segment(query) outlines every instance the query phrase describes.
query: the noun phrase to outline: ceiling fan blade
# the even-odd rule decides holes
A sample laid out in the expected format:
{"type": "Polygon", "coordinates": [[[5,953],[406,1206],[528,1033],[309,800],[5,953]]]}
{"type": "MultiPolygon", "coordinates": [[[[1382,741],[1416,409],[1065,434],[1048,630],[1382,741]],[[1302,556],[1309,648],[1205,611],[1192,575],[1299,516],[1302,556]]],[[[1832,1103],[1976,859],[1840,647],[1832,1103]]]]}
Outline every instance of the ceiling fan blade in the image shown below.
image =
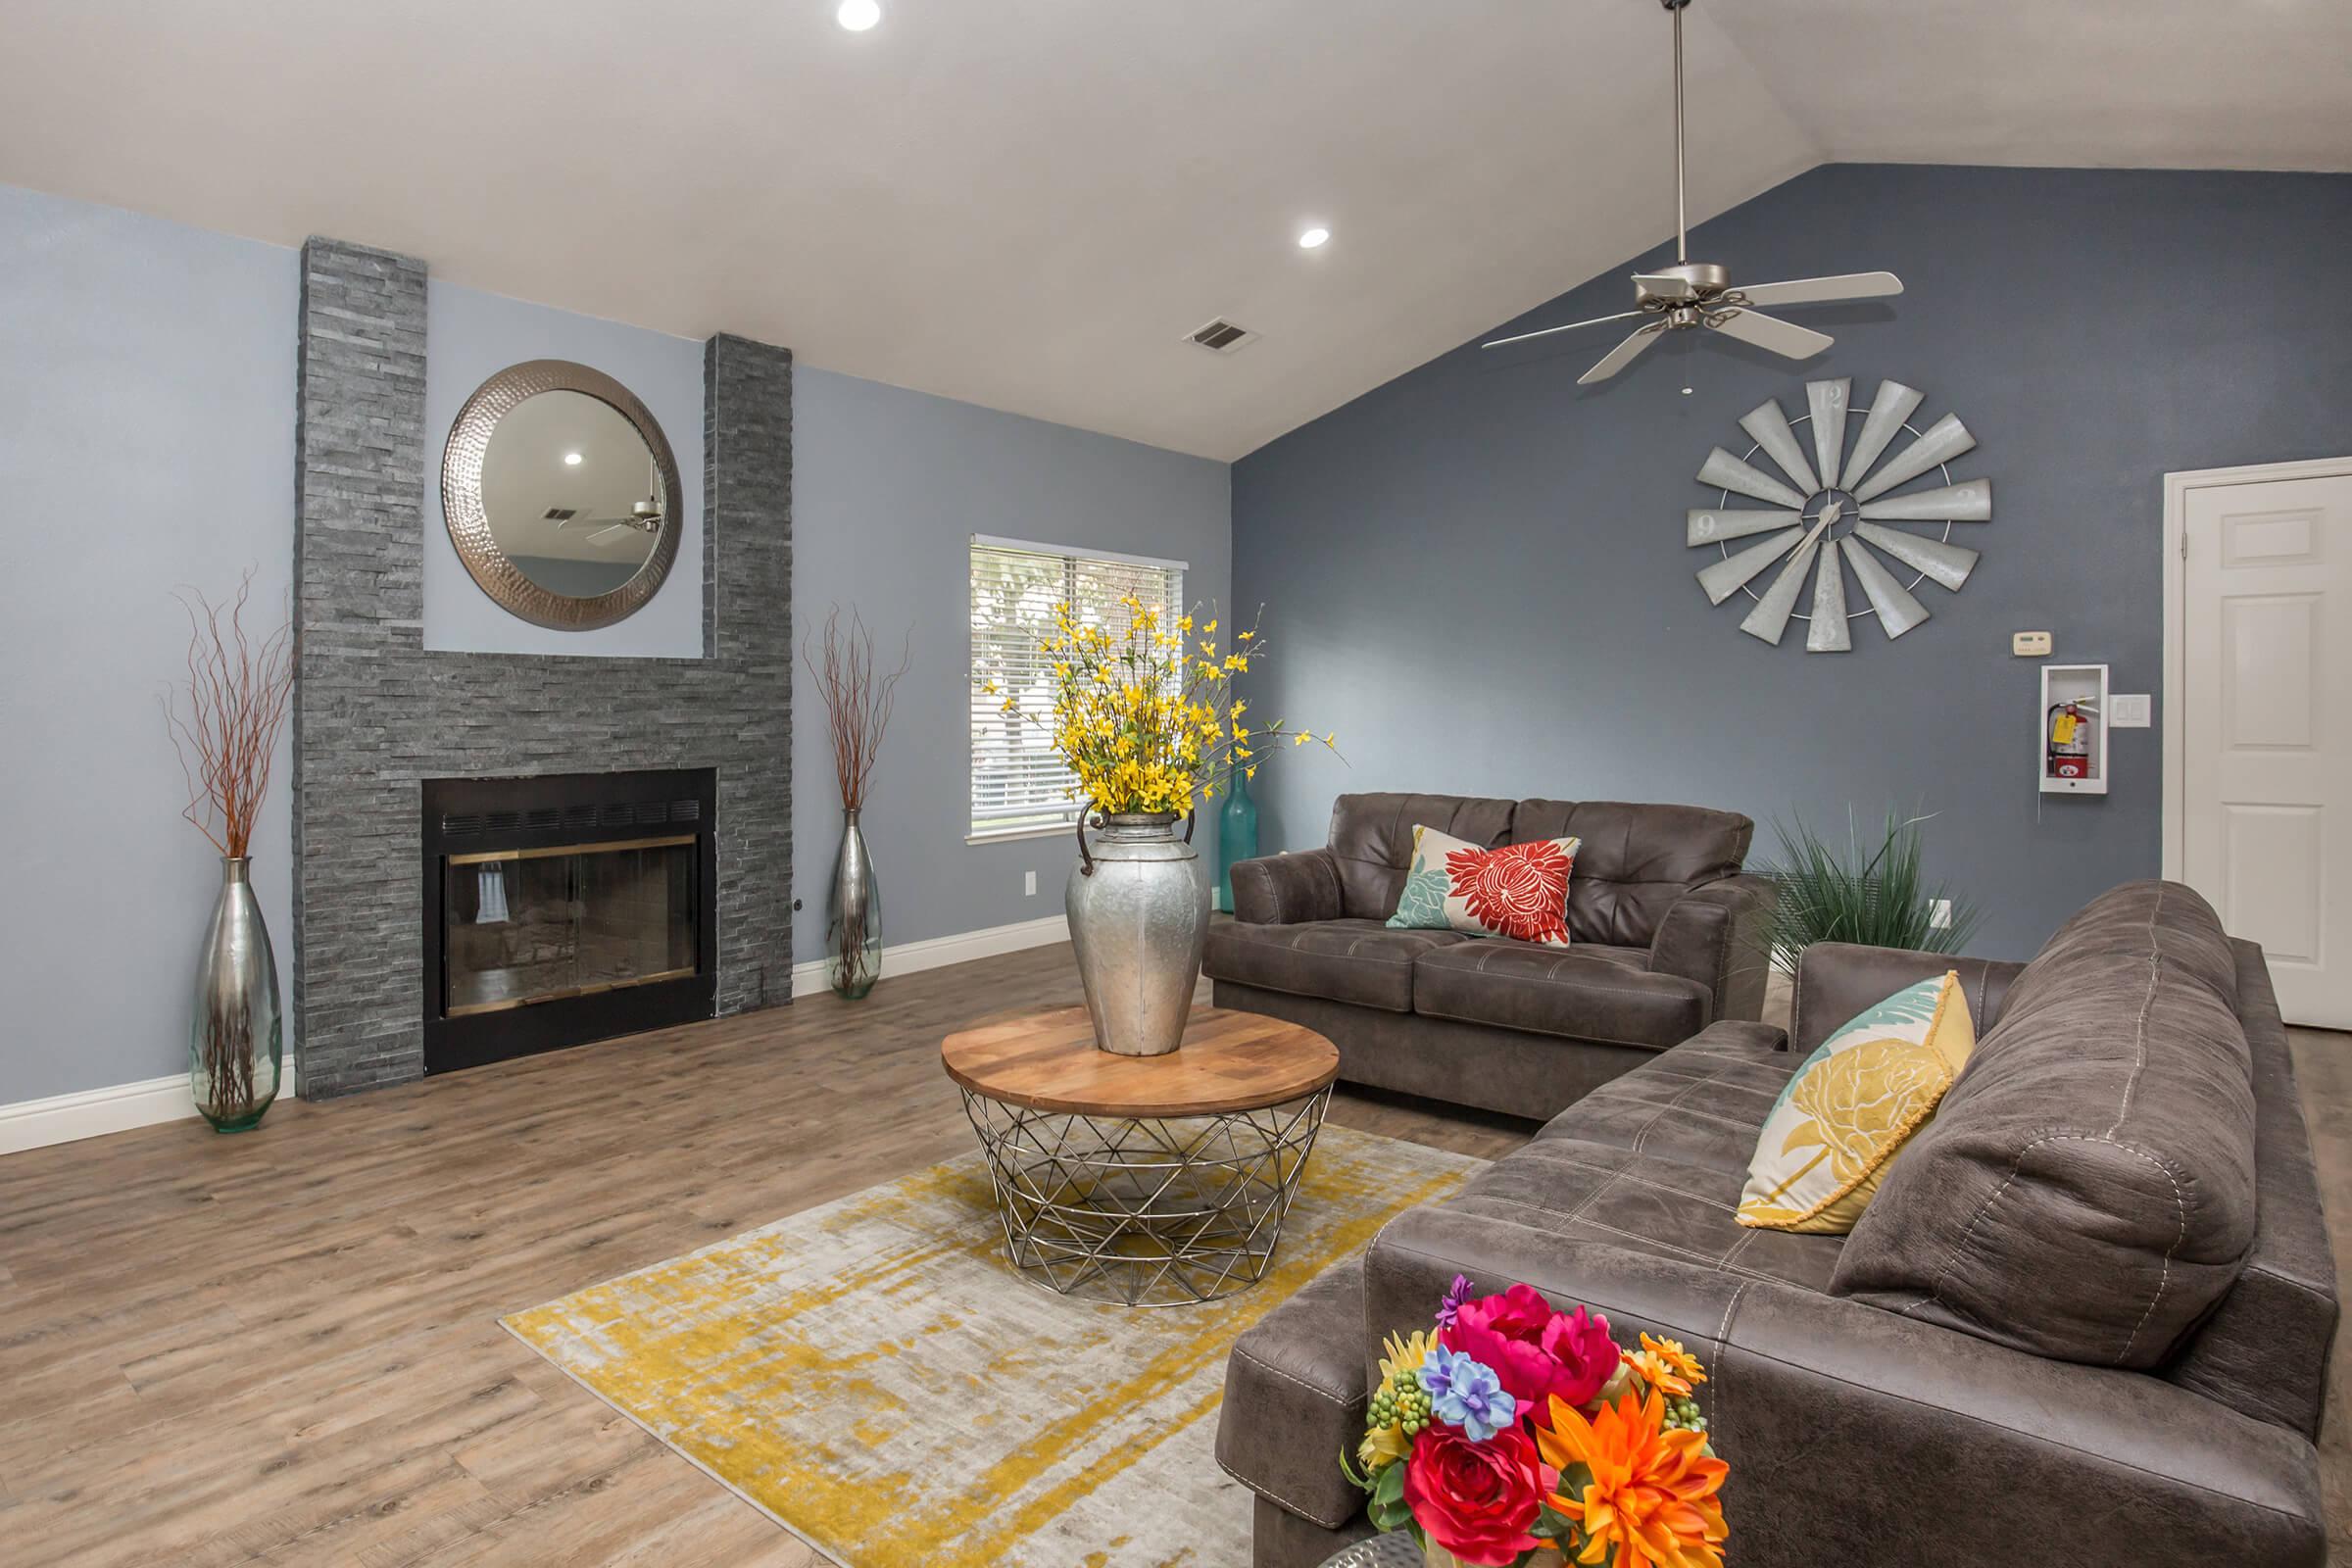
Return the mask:
{"type": "Polygon", "coordinates": [[[594,543],[612,533],[624,530],[627,525],[623,523],[615,522],[587,536],[588,542],[594,543]]]}
{"type": "Polygon", "coordinates": [[[1804,529],[1793,527],[1703,568],[1696,575],[1700,585],[1712,604],[1719,605],[1766,568],[1783,554],[1805,537],[1804,529]]]}
{"type": "Polygon", "coordinates": [[[1809,494],[1821,488],[1797,442],[1792,429],[1776,400],[1769,400],[1741,417],[1740,423],[1800,489],[1809,494]]]}
{"type": "Polygon", "coordinates": [[[1858,502],[1866,502],[1975,447],[1976,440],[1956,415],[1946,415],[1904,450],[1851,492],[1858,502]]]}
{"type": "Polygon", "coordinates": [[[1480,345],[1485,349],[1493,349],[1594,325],[1636,318],[1650,314],[1637,310],[1544,328],[1488,341],[1480,345]]]}
{"type": "Polygon", "coordinates": [[[1897,583],[1876,557],[1855,538],[1848,535],[1839,544],[1889,639],[1897,638],[1929,618],[1929,612],[1901,584],[1897,583]]]}
{"type": "Polygon", "coordinates": [[[1851,380],[1843,377],[1807,382],[1807,392],[1813,438],[1823,486],[1836,486],[1839,472],[1850,401],[1851,380]]]}
{"type": "Polygon", "coordinates": [[[1795,600],[1810,571],[1827,522],[1816,524],[1798,546],[1780,574],[1740,624],[1740,630],[1775,646],[1781,641],[1793,611],[1795,600]]]}
{"type": "Polygon", "coordinates": [[[1850,491],[1896,435],[1925,397],[1920,391],[1888,379],[1880,382],[1869,409],[1865,423],[1845,461],[1843,471],[1837,487],[1850,491]]]}
{"type": "Polygon", "coordinates": [[[1744,303],[1757,306],[1780,306],[1823,303],[1892,296],[1904,292],[1898,276],[1885,270],[1740,286],[1731,291],[1743,298],[1744,303]]]}
{"type": "Polygon", "coordinates": [[[1835,338],[1744,308],[1733,308],[1707,318],[1706,325],[1726,334],[1790,359],[1810,358],[1832,346],[1835,338]]]}
{"type": "Polygon", "coordinates": [[[1775,506],[1801,511],[1806,503],[1805,495],[1718,447],[1712,450],[1696,476],[1698,482],[1771,503],[1775,506]]]}
{"type": "Polygon", "coordinates": [[[1654,298],[1672,301],[1688,301],[1696,298],[1696,287],[1690,278],[1669,274],[1634,274],[1633,279],[1639,290],[1654,298]]]}
{"type": "Polygon", "coordinates": [[[1687,514],[1687,546],[1695,547],[1802,524],[1802,514],[1793,510],[1725,510],[1690,509],[1687,514]]]}
{"type": "Polygon", "coordinates": [[[1815,580],[1806,644],[1807,652],[1844,652],[1852,648],[1838,549],[1825,549],[1819,552],[1819,569],[1815,580]]]}
{"type": "Polygon", "coordinates": [[[1872,522],[1861,522],[1854,533],[1951,591],[1959,591],[1979,559],[1979,551],[1906,533],[1872,522]]]}
{"type": "Polygon", "coordinates": [[[1991,479],[1981,478],[1946,487],[1889,497],[1865,503],[1860,509],[1861,517],[1880,520],[1984,521],[1991,519],[1991,479]]]}
{"type": "Polygon", "coordinates": [[[1578,385],[1586,385],[1614,376],[1664,333],[1666,325],[1662,319],[1639,328],[1578,379],[1578,385]]]}

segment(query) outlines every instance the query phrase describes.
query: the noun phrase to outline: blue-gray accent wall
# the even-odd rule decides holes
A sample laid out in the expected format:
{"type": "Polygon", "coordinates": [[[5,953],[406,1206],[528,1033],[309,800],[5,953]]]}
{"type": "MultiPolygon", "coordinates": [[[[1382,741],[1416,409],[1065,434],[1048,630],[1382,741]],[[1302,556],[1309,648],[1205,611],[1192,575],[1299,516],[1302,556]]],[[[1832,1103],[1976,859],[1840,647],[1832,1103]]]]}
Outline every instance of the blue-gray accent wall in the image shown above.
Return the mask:
{"type": "MultiPolygon", "coordinates": [[[[1709,334],[1675,334],[1612,382],[1579,389],[1575,379],[1622,335],[1606,326],[1505,352],[1466,345],[1269,444],[1234,466],[1233,515],[1236,602],[1264,605],[1277,653],[1254,680],[1258,712],[1338,730],[1351,769],[1283,763],[1260,774],[1268,849],[1318,844],[1340,788],[1695,802],[1842,831],[1850,805],[1867,831],[1888,807],[1928,809],[1930,865],[1985,908],[1973,952],[2022,957],[2089,896],[2160,868],[2162,476],[2166,471],[2342,455],[2352,448],[2352,318],[2325,304],[2352,287],[2352,176],[1829,165],[1791,180],[1694,230],[1690,253],[1754,281],[1887,268],[1907,283],[1900,299],[1789,312],[1838,339],[1820,359],[1796,365],[1709,334]],[[1685,510],[1716,502],[1692,477],[1712,445],[1746,451],[1738,418],[1768,396],[1802,415],[1805,379],[1851,375],[1857,401],[1887,376],[1926,392],[1917,424],[1956,411],[1980,440],[1953,476],[1993,478],[1995,520],[1953,530],[1984,556],[1962,594],[1918,588],[1934,618],[1896,643],[1857,618],[1852,654],[1806,654],[1799,621],[1777,649],[1739,632],[1744,597],[1710,608],[1692,574],[1719,552],[1684,548],[1685,510]],[[2038,662],[2008,652],[2017,629],[2052,630],[2058,662],[2111,662],[2114,691],[2156,693],[2158,728],[2114,732],[2112,792],[2104,799],[2040,797],[2034,771],[2038,662]]],[[[1630,309],[1632,261],[1507,324],[1524,329],[1630,309]]]]}

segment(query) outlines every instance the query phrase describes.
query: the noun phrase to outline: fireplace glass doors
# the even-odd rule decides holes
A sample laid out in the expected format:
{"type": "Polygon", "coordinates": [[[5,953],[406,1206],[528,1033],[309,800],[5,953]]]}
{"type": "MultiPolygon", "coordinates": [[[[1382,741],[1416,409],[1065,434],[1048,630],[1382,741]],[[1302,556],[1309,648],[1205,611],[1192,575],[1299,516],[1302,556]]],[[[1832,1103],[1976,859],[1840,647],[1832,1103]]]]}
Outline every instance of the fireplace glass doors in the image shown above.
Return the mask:
{"type": "Polygon", "coordinates": [[[425,781],[425,1068],[435,1072],[710,1016],[714,1000],[713,776],[706,771],[425,781]]]}

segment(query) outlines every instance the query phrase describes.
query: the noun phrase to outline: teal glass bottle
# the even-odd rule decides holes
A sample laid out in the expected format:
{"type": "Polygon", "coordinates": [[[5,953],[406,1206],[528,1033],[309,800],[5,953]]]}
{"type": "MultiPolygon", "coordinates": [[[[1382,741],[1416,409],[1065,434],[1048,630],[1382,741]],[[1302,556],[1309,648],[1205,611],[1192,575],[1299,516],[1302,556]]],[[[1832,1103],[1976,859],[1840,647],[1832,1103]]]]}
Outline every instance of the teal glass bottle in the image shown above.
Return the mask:
{"type": "Polygon", "coordinates": [[[1254,858],[1258,855],[1258,811],[1250,792],[1248,775],[1237,767],[1229,776],[1227,795],[1219,818],[1219,856],[1220,873],[1217,907],[1230,913],[1234,907],[1229,869],[1239,861],[1254,858]]]}

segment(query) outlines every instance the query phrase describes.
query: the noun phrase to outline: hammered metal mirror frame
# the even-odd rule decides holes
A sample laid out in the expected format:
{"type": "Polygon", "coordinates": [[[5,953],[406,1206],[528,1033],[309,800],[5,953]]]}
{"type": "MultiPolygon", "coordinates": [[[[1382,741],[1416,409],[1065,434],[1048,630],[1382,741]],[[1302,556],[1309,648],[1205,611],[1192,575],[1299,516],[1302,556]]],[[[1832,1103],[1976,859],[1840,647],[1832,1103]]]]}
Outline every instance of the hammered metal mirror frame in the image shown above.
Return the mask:
{"type": "Polygon", "coordinates": [[[517,364],[490,377],[468,398],[452,426],[442,465],[443,509],[452,543],[472,578],[492,600],[523,620],[559,630],[589,630],[616,623],[638,611],[660,589],[673,565],[678,547],[681,490],[674,457],[661,427],[644,404],[617,380],[587,366],[554,359],[517,364]],[[492,536],[482,499],[483,465],[498,420],[525,399],[550,391],[571,391],[597,398],[629,419],[658,465],[665,512],[654,550],[636,574],[616,589],[592,597],[565,596],[535,583],[515,565],[492,536]]]}

